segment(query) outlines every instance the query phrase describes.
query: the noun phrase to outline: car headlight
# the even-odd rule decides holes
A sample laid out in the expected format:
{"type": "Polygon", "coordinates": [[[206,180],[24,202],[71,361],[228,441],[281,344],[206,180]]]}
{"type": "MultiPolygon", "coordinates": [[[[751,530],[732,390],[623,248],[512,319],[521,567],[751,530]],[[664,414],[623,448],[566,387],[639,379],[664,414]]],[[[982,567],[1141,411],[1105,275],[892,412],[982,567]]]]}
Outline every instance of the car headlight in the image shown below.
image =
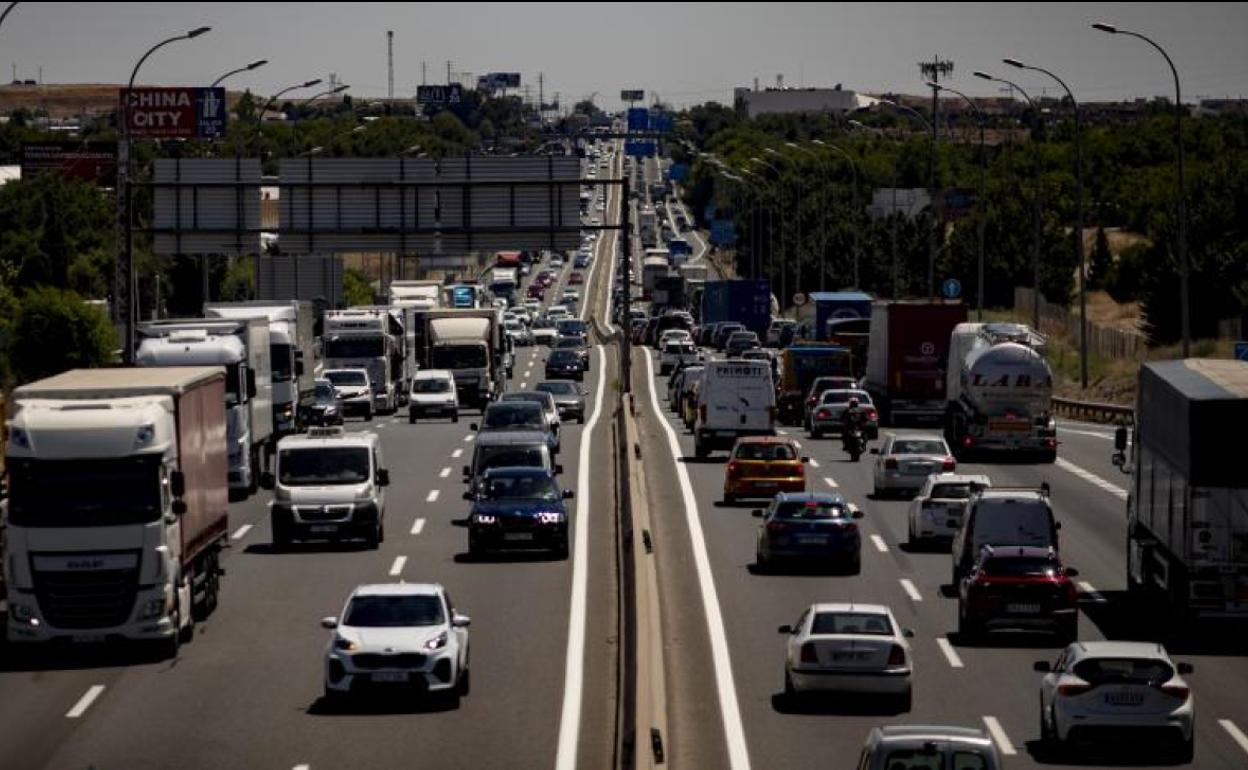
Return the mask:
{"type": "Polygon", "coordinates": [[[478,514],[473,517],[473,523],[484,525],[491,525],[497,523],[497,519],[495,515],[482,514],[478,514]]]}
{"type": "Polygon", "coordinates": [[[336,637],[333,646],[335,650],[350,652],[355,651],[359,649],[359,645],[357,642],[341,637],[336,637]]]}
{"type": "Polygon", "coordinates": [[[565,518],[564,514],[559,512],[543,512],[538,515],[538,519],[540,523],[546,525],[562,523],[565,518]]]}
{"type": "Polygon", "coordinates": [[[431,651],[434,651],[442,649],[447,645],[449,639],[449,635],[445,630],[437,636],[425,643],[424,649],[431,651]]]}
{"type": "Polygon", "coordinates": [[[162,615],[166,606],[166,600],[162,597],[151,599],[144,603],[138,617],[141,621],[156,618],[162,615]]]}

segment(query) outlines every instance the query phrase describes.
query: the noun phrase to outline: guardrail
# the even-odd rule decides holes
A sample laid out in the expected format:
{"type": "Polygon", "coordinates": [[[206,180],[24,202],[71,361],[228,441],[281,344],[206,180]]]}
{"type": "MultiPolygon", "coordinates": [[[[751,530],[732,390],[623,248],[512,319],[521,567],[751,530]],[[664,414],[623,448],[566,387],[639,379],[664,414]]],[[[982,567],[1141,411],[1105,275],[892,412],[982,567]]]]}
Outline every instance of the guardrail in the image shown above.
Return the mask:
{"type": "Polygon", "coordinates": [[[1078,419],[1115,424],[1129,425],[1134,424],[1134,407],[1096,402],[1087,402],[1064,398],[1054,397],[1052,401],[1055,412],[1078,419]]]}

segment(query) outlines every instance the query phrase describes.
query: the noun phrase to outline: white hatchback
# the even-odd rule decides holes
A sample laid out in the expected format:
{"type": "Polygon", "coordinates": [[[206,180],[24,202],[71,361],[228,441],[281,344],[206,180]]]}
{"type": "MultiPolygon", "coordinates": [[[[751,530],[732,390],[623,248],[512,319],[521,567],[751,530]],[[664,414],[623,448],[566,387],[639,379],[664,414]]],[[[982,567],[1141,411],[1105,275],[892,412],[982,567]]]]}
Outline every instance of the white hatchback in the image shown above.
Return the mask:
{"type": "Polygon", "coordinates": [[[937,473],[931,475],[909,507],[908,542],[913,547],[936,540],[952,540],[960,527],[968,502],[974,492],[972,484],[986,489],[991,487],[989,476],[946,473],[937,473]]]}

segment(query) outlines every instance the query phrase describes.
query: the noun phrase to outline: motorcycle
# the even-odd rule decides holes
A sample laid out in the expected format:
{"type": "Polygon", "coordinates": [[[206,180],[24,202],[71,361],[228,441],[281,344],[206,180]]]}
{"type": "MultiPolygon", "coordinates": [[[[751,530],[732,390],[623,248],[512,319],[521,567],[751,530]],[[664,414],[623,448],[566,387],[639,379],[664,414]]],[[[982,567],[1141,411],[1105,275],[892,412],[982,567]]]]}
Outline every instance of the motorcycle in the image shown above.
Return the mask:
{"type": "Polygon", "coordinates": [[[861,455],[865,452],[866,442],[862,428],[858,426],[854,426],[843,431],[843,448],[850,456],[852,462],[858,462],[861,455]]]}

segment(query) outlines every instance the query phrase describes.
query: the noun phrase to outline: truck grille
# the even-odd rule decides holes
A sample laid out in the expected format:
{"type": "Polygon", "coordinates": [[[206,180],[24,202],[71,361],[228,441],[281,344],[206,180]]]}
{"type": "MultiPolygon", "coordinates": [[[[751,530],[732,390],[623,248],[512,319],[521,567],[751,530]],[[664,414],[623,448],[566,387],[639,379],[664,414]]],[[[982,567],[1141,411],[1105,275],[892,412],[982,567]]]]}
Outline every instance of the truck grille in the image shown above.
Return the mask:
{"type": "Polygon", "coordinates": [[[36,596],[41,612],[52,627],[64,629],[94,629],[115,627],[126,622],[133,611],[138,585],[138,566],[132,568],[83,571],[32,571],[36,596]]]}
{"type": "Polygon", "coordinates": [[[426,655],[417,653],[382,654],[380,653],[366,653],[356,655],[351,659],[356,668],[363,669],[416,669],[425,666],[426,655]]]}
{"type": "Polygon", "coordinates": [[[332,505],[330,506],[295,506],[294,511],[298,520],[302,522],[339,522],[349,520],[353,509],[353,505],[332,505]]]}

